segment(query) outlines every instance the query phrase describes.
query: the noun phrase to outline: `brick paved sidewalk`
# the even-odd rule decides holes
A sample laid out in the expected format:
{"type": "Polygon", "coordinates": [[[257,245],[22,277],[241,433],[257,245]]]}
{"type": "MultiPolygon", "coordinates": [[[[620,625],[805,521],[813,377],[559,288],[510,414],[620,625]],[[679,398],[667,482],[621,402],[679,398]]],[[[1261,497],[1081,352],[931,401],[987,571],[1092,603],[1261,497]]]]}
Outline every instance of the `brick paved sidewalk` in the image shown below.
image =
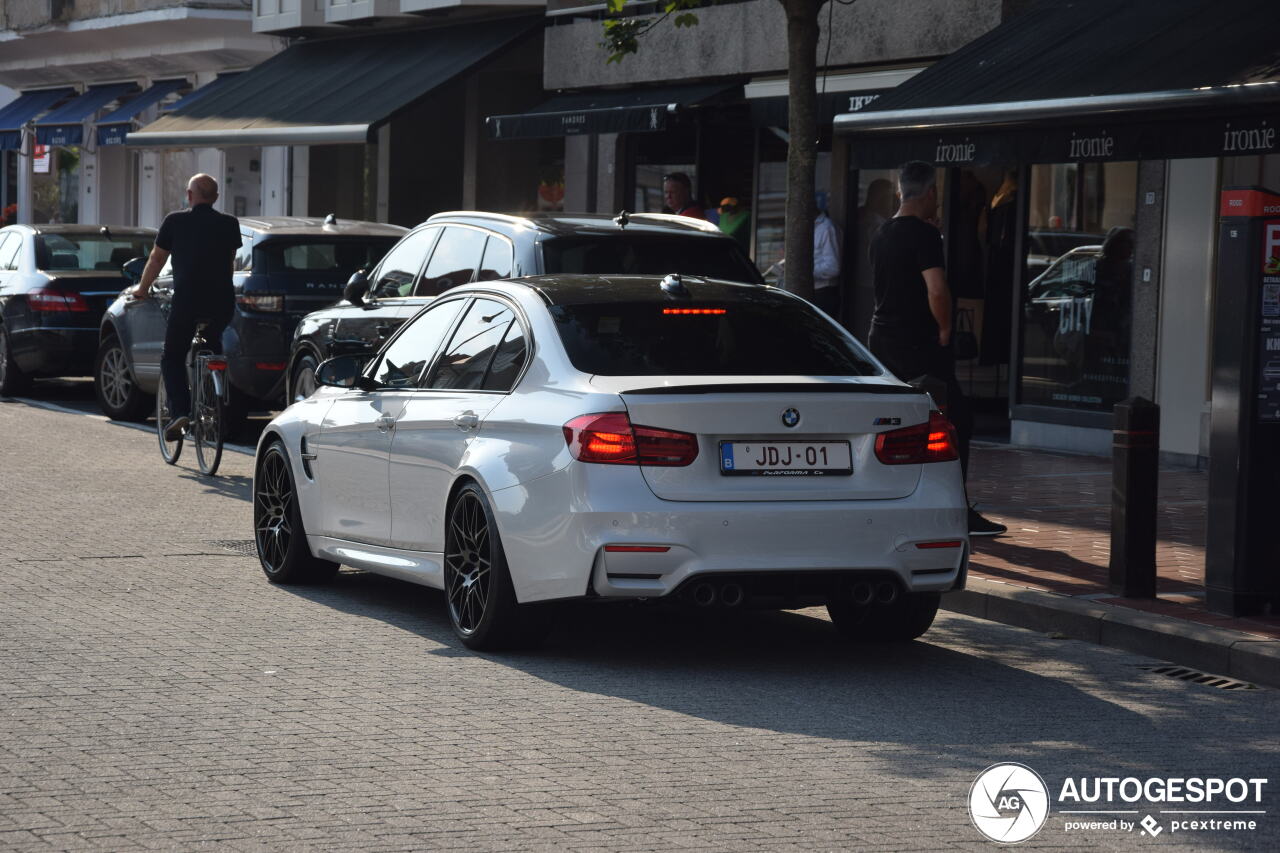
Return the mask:
{"type": "Polygon", "coordinates": [[[1160,470],[1157,558],[1158,599],[1149,600],[1112,597],[1108,590],[1110,519],[1111,459],[1036,451],[985,443],[973,445],[969,494],[984,514],[1009,526],[1007,536],[974,539],[971,572],[976,577],[1182,618],[1199,623],[1280,639],[1280,617],[1231,618],[1211,613],[1204,606],[1205,525],[1208,483],[1208,472],[1183,469],[1160,470]]]}

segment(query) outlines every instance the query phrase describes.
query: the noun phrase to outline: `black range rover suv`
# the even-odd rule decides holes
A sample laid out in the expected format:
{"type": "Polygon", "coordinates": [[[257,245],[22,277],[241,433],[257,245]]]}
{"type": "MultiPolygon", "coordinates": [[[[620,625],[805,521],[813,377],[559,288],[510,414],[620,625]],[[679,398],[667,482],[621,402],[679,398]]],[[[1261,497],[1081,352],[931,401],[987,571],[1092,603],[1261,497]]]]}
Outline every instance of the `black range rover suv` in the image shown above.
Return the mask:
{"type": "MultiPolygon", "coordinates": [[[[372,222],[337,220],[331,216],[325,219],[298,217],[241,217],[242,244],[235,260],[234,283],[237,307],[223,338],[231,387],[231,403],[227,423],[233,427],[249,410],[279,408],[284,401],[286,367],[295,325],[307,314],[340,298],[345,284],[355,271],[372,267],[408,230],[402,227],[372,222]]],[[[113,419],[138,419],[150,412],[160,379],[160,359],[172,291],[171,267],[166,264],[152,290],[152,298],[138,302],[121,293],[109,307],[102,320],[94,370],[95,388],[102,410],[113,419]]]]}
{"type": "Polygon", "coordinates": [[[308,315],[297,325],[290,354],[288,402],[306,398],[315,390],[314,371],[319,362],[336,355],[375,351],[400,325],[449,288],[469,282],[545,274],[679,274],[763,284],[762,276],[734,239],[706,221],[665,214],[541,214],[518,216],[472,211],[435,214],[404,237],[371,273],[356,273],[348,284],[343,302],[308,315]]]}

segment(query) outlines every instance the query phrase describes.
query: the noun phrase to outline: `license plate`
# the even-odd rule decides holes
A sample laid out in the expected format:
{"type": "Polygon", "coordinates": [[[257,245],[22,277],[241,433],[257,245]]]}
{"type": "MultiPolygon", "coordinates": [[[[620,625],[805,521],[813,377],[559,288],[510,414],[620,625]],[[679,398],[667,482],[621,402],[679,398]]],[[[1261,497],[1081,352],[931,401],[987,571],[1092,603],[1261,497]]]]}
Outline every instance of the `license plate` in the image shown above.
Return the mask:
{"type": "Polygon", "coordinates": [[[849,442],[720,442],[721,474],[732,476],[823,476],[852,474],[851,454],[849,442]]]}

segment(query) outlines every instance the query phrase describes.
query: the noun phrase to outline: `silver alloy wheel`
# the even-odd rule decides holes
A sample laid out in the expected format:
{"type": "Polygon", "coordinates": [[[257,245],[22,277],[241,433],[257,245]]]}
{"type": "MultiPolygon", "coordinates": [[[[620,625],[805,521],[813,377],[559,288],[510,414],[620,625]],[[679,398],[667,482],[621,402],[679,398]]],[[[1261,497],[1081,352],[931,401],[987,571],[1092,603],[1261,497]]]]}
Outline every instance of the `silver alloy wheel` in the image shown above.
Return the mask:
{"type": "Polygon", "coordinates": [[[483,618],[490,599],[492,556],[491,537],[485,509],[475,494],[464,491],[453,507],[450,515],[445,555],[446,589],[450,614],[459,631],[464,634],[475,633],[483,618]]]}
{"type": "Polygon", "coordinates": [[[290,519],[293,494],[291,479],[281,450],[266,453],[260,470],[254,496],[255,533],[257,549],[263,564],[269,574],[278,573],[284,568],[293,533],[290,519]]]}
{"type": "Polygon", "coordinates": [[[107,351],[101,361],[99,380],[103,396],[110,407],[116,410],[122,410],[127,403],[134,384],[129,372],[123,349],[116,340],[116,345],[107,351]]]}
{"type": "Polygon", "coordinates": [[[304,358],[301,362],[296,374],[293,386],[293,403],[309,398],[317,390],[317,384],[315,378],[315,363],[309,358],[304,358]]]}

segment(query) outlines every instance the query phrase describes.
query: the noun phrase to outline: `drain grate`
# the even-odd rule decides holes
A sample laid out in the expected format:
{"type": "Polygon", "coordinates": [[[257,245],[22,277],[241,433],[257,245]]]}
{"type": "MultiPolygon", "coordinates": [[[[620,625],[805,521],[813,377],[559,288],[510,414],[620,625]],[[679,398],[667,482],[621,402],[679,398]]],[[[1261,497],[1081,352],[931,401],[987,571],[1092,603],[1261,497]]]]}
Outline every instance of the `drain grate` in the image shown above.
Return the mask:
{"type": "Polygon", "coordinates": [[[1253,690],[1258,689],[1256,685],[1222,676],[1204,673],[1199,671],[1174,665],[1143,665],[1138,667],[1152,673],[1225,690],[1253,690]]]}
{"type": "Polygon", "coordinates": [[[254,540],[206,540],[208,544],[213,545],[243,556],[252,557],[257,556],[256,546],[254,540]]]}

